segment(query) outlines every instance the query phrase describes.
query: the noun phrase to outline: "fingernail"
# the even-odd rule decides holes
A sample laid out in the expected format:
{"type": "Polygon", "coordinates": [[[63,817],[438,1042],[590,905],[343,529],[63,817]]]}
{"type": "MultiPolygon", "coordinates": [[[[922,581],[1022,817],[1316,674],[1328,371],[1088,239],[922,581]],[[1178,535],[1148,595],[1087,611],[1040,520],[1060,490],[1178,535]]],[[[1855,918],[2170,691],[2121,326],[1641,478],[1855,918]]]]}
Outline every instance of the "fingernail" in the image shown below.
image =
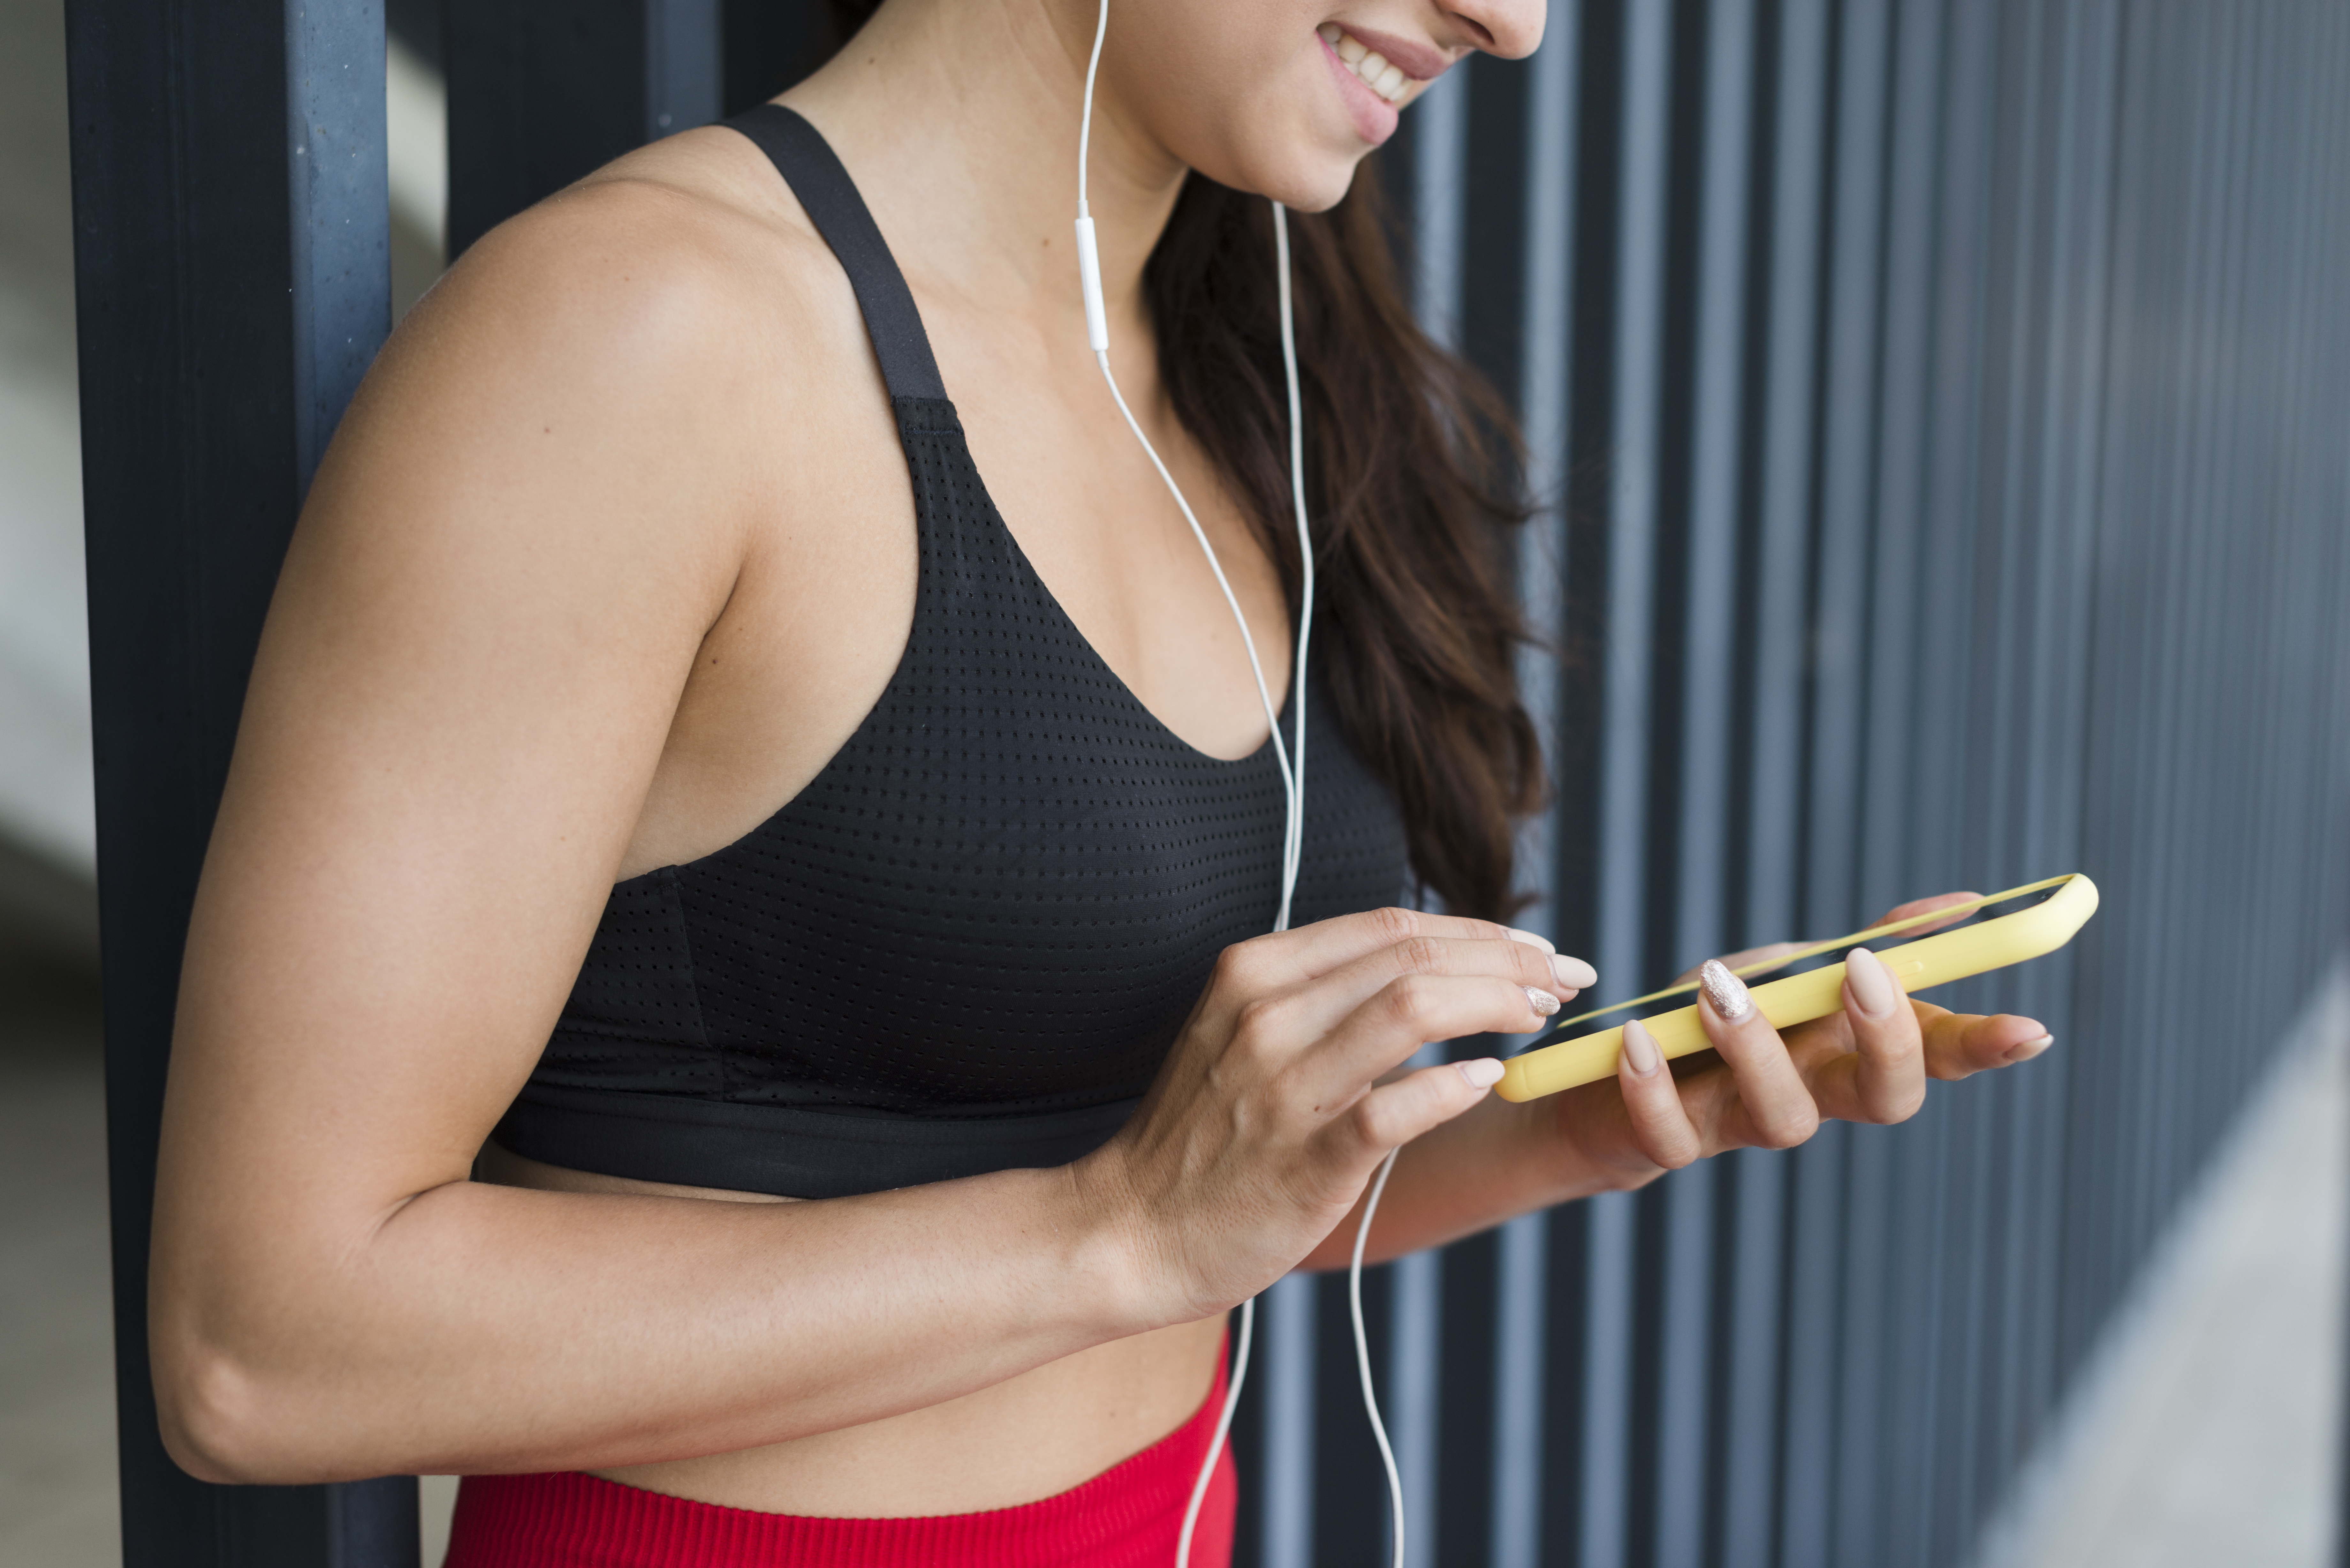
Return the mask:
{"type": "Polygon", "coordinates": [[[1480,1091],[1489,1089],[1504,1075],[1504,1064],[1497,1059],[1482,1058],[1456,1064],[1459,1071],[1471,1086],[1480,1091]]]}
{"type": "Polygon", "coordinates": [[[1873,952],[1865,948],[1854,948],[1846,959],[1846,979],[1855,999],[1863,1012],[1873,1018],[1888,1017],[1896,1004],[1896,994],[1889,972],[1873,952]]]}
{"type": "Polygon", "coordinates": [[[1700,977],[1703,990],[1719,1015],[1728,1023],[1740,1023],[1752,1012],[1753,1004],[1745,983],[1717,960],[1707,960],[1700,969],[1700,977]]]}
{"type": "Polygon", "coordinates": [[[1552,971],[1560,984],[1573,990],[1581,991],[1595,985],[1597,978],[1596,971],[1590,964],[1580,959],[1564,955],[1554,955],[1549,962],[1552,971]]]}
{"type": "Polygon", "coordinates": [[[1546,1017],[1559,1011],[1562,1004],[1560,998],[1548,992],[1531,987],[1524,987],[1523,991],[1529,1005],[1537,1014],[1546,1017]]]}
{"type": "Polygon", "coordinates": [[[1626,1023],[1622,1033],[1622,1052],[1634,1075],[1644,1078],[1653,1075],[1660,1066],[1661,1059],[1651,1037],[1639,1022],[1636,1020],[1626,1023]]]}
{"type": "Polygon", "coordinates": [[[1535,947],[1547,954],[1555,952],[1555,944],[1547,939],[1536,933],[1521,929],[1505,928],[1505,934],[1512,940],[1535,947]]]}
{"type": "Polygon", "coordinates": [[[2025,1043],[2012,1049],[2005,1059],[2011,1064],[2019,1064],[2032,1059],[2044,1053],[2054,1043],[2053,1034],[2044,1034],[2035,1039],[2025,1043]]]}

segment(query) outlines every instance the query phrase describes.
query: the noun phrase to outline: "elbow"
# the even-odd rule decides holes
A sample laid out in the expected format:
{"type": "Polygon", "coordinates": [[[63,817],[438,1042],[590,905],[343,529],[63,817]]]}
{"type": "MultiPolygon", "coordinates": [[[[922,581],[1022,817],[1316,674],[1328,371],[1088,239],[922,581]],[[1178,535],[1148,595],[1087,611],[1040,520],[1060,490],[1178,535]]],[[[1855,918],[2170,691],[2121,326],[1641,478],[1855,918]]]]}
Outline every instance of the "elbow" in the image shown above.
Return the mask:
{"type": "Polygon", "coordinates": [[[171,1333],[159,1322],[150,1331],[158,1427],[166,1452],[176,1465],[197,1480],[227,1485],[289,1485],[352,1479],[339,1469],[334,1439],[304,1417],[318,1404],[269,1368],[196,1334],[171,1333]]]}
{"type": "Polygon", "coordinates": [[[217,1484],[248,1484],[276,1480],[264,1451],[262,1400],[254,1376],[230,1356],[206,1347],[154,1358],[154,1388],[160,1432],[167,1453],[176,1465],[196,1480],[217,1484]]]}
{"type": "Polygon", "coordinates": [[[337,1481],[344,1476],[325,1474],[312,1443],[306,1443],[286,1399],[270,1395],[270,1379],[236,1357],[209,1347],[155,1361],[155,1421],[162,1431],[162,1449],[182,1470],[214,1486],[301,1486],[311,1481],[337,1481]]]}

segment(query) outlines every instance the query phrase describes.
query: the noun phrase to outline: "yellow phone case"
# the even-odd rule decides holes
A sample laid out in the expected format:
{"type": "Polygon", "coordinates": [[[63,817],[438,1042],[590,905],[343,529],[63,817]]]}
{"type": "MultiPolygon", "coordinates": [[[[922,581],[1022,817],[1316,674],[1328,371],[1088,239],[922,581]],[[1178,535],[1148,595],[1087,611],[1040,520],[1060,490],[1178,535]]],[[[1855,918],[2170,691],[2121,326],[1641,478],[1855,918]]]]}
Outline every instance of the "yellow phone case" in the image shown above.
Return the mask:
{"type": "MultiPolygon", "coordinates": [[[[1742,976],[1765,972],[1810,957],[1866,944],[1875,940],[2056,887],[2055,894],[2028,909],[1892,947],[1877,954],[1909,993],[2039,957],[2063,947],[2095,912],[2098,892],[2089,877],[2076,873],[2043,880],[1834,940],[1739,971],[1742,976]]],[[[1621,1026],[1534,1049],[1509,1060],[1496,1091],[1506,1100],[1522,1102],[1616,1075],[1622,1036],[1621,1026]]],[[[1783,1029],[1840,1011],[1846,966],[1840,962],[1752,987],[1752,997],[1773,1027],[1783,1029]]],[[[1711,1048],[1693,1003],[1641,1022],[1665,1057],[1672,1058],[1711,1048]]],[[[1556,1029],[1698,990],[1693,981],[1565,1021],[1556,1029]]]]}

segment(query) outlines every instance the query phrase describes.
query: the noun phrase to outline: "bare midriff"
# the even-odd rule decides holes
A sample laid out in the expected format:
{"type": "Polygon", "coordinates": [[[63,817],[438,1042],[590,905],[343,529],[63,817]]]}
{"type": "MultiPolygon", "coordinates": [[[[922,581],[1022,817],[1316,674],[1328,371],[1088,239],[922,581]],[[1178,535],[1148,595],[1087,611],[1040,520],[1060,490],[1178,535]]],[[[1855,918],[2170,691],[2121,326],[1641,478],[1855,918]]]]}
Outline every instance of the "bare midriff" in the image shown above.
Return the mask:
{"type": "MultiPolygon", "coordinates": [[[[879,1518],[976,1512],[1036,1501],[1076,1487],[1166,1437],[1193,1416],[1211,1384],[1225,1323],[1220,1316],[1111,1341],[950,1402],[847,1428],[747,1450],[592,1472],[630,1486],[726,1507],[807,1516],[879,1518]]],[[[645,1194],[719,1201],[787,1202],[799,1199],[660,1184],[581,1172],[522,1158],[490,1144],[483,1149],[476,1178],[499,1184],[563,1191],[645,1194]]]]}

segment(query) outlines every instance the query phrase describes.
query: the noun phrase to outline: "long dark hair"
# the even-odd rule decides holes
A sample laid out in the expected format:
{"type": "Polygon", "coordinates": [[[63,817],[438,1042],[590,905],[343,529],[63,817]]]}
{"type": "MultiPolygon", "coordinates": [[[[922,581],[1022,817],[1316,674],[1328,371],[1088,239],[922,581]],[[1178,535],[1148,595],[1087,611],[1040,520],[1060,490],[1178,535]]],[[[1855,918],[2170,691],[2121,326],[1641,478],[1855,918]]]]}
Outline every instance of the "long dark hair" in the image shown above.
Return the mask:
{"type": "MultiPolygon", "coordinates": [[[[1289,215],[1310,528],[1315,545],[1317,659],[1344,730],[1402,808],[1416,876],[1452,910],[1499,919],[1517,906],[1511,875],[1513,823],[1538,804],[1543,784],[1538,739],[1515,688],[1514,656],[1525,635],[1504,567],[1508,532],[1524,516],[1510,482],[1517,470],[1514,430],[1503,401],[1471,367],[1428,338],[1401,301],[1374,163],[1365,164],[1347,197],[1327,213],[1289,215]]],[[[1144,274],[1163,378],[1178,417],[1234,483],[1263,545],[1281,566],[1294,615],[1301,582],[1291,512],[1286,401],[1279,348],[1276,265],[1269,202],[1191,175],[1144,274]]]]}
{"type": "MultiPolygon", "coordinates": [[[[1453,912],[1503,918],[1520,903],[1513,884],[1513,826],[1539,804],[1544,784],[1538,738],[1515,689],[1514,655],[1526,636],[1505,572],[1509,533],[1524,516],[1514,488],[1516,434],[1504,403],[1473,369],[1428,338],[1402,301],[1372,160],[1331,212],[1289,217],[1306,463],[1306,503],[1316,552],[1318,662],[1340,723],[1369,767],[1394,793],[1406,824],[1413,872],[1453,912]]],[[[1176,415],[1232,483],[1263,545],[1281,569],[1294,617],[1302,581],[1291,516],[1287,420],[1269,202],[1191,175],[1144,274],[1162,375],[1176,415]]],[[[878,0],[831,0],[836,37],[846,40],[878,6],[878,0]]]]}

